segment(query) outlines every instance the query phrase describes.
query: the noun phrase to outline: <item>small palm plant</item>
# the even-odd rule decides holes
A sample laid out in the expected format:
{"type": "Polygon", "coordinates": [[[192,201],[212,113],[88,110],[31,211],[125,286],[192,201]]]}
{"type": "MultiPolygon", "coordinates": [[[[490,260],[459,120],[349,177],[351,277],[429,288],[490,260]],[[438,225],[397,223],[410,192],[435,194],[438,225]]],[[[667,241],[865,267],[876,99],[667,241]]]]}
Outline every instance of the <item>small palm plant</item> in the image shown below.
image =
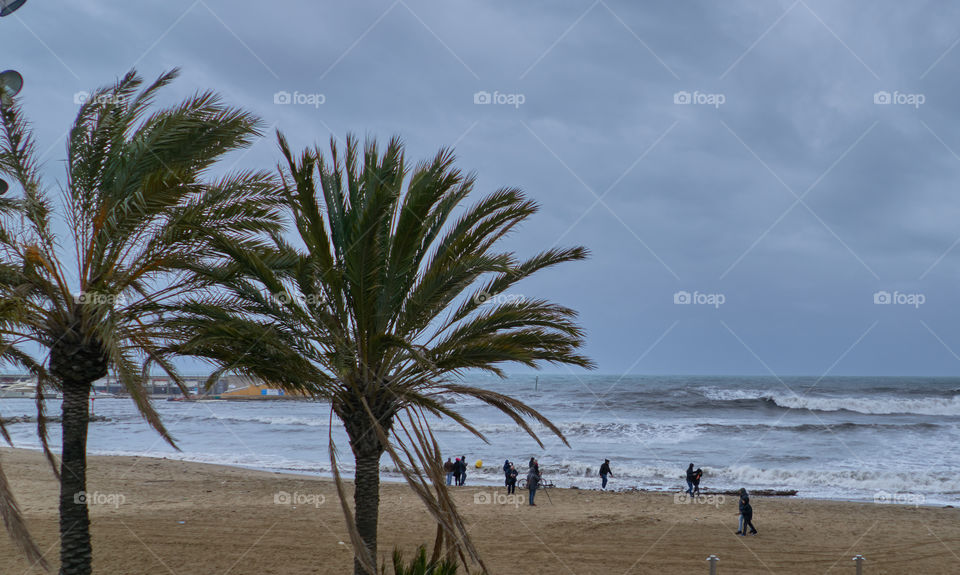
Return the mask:
{"type": "MultiPolygon", "coordinates": [[[[404,559],[403,554],[399,548],[395,548],[393,554],[393,561],[394,575],[456,575],[458,569],[458,565],[456,561],[450,559],[428,560],[425,546],[419,546],[414,557],[408,564],[404,559]]],[[[383,575],[387,575],[385,565],[381,570],[383,575]]]]}
{"type": "MultiPolygon", "coordinates": [[[[209,172],[225,154],[248,146],[259,135],[257,118],[242,110],[225,106],[214,92],[199,93],[172,107],[151,110],[157,93],[178,75],[172,70],[141,90],[142,80],[132,71],[112,86],[96,91],[80,109],[69,136],[62,202],[56,204],[42,182],[34,142],[18,105],[3,107],[0,141],[0,172],[15,179],[23,193],[0,206],[0,342],[5,360],[15,362],[38,375],[37,400],[39,431],[45,451],[60,479],[60,574],[90,574],[91,548],[86,491],[86,445],[91,385],[112,367],[146,421],[169,442],[174,444],[146,395],[145,382],[152,366],[159,366],[184,388],[174,366],[157,352],[166,342],[158,323],[167,305],[206,285],[192,270],[215,255],[210,242],[245,245],[259,234],[280,230],[276,178],[265,172],[246,171],[215,178],[209,172]],[[47,446],[43,415],[45,385],[62,392],[62,446],[59,471],[47,446]]],[[[10,508],[0,479],[0,510],[10,508]]]]}
{"type": "Polygon", "coordinates": [[[468,207],[462,206],[474,187],[474,177],[454,169],[454,155],[446,149],[408,171],[401,142],[393,138],[382,152],[373,140],[362,149],[354,137],[347,138],[345,153],[332,141],[329,163],[319,149],[306,150],[296,159],[281,134],[278,141],[287,164],[282,171],[286,206],[295,225],[296,241],[276,235],[270,248],[222,245],[229,266],[209,269],[211,280],[225,290],[210,300],[193,302],[174,324],[172,337],[188,342],[169,351],[209,359],[222,372],[238,372],[327,401],[347,432],[355,461],[354,511],[347,504],[332,436],[328,438],[332,469],[355,551],[355,573],[376,573],[380,459],[386,452],[439,523],[435,559],[442,550],[481,562],[444,483],[439,446],[430,429],[430,417],[449,417],[482,439],[482,434],[440,397],[444,395],[471,396],[499,409],[540,442],[528,418],[563,438],[559,430],[536,410],[504,394],[460,383],[462,374],[481,369],[503,377],[502,365],[517,364],[536,367],[546,363],[592,367],[592,362],[578,352],[584,338],[574,310],[539,298],[507,297],[517,283],[546,268],[587,257],[585,248],[550,249],[525,260],[496,248],[498,241],[537,211],[537,205],[515,189],[500,189],[468,207]]]}

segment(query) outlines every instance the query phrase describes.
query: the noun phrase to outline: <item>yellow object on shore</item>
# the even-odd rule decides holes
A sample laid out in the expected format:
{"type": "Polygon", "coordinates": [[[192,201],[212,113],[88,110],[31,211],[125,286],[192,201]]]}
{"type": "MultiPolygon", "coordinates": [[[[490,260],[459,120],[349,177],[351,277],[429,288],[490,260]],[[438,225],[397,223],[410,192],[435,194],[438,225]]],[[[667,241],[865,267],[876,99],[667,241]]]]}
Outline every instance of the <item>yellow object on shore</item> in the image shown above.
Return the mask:
{"type": "Polygon", "coordinates": [[[478,470],[479,469],[482,467],[482,460],[477,460],[475,464],[475,466],[478,470]]]}

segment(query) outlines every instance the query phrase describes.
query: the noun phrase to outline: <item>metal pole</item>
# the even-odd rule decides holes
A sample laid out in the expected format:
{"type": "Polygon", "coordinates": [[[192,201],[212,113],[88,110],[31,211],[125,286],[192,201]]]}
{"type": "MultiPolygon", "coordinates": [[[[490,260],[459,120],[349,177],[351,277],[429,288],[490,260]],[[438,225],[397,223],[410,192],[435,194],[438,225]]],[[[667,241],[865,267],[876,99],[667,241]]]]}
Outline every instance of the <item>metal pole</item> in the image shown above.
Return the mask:
{"type": "Polygon", "coordinates": [[[859,555],[854,556],[852,560],[856,562],[856,575],[862,575],[862,564],[865,559],[862,555],[858,554],[859,555]]]}
{"type": "Polygon", "coordinates": [[[716,555],[712,555],[707,558],[708,563],[710,561],[710,575],[717,575],[717,563],[719,559],[716,555]]]}

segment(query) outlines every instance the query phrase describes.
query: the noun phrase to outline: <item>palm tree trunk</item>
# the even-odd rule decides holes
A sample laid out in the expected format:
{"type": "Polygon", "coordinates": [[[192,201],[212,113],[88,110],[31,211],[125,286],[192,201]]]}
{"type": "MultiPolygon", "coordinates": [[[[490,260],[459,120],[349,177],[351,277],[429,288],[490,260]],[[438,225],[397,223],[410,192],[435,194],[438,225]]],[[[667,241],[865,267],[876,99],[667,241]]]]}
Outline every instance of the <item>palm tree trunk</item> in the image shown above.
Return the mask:
{"type": "Polygon", "coordinates": [[[86,444],[89,419],[89,383],[79,383],[75,381],[64,381],[63,386],[62,419],[62,445],[59,512],[60,516],[61,563],[60,575],[89,575],[92,569],[91,564],[92,553],[89,529],[89,518],[86,497],[86,444]]]}
{"type": "MultiPolygon", "coordinates": [[[[358,445],[354,446],[356,468],[354,501],[355,505],[355,520],[358,532],[375,564],[377,557],[377,540],[379,505],[379,461],[383,451],[378,447],[371,446],[369,441],[364,445],[358,445]]],[[[368,570],[356,555],[354,575],[371,575],[368,570]]]]}

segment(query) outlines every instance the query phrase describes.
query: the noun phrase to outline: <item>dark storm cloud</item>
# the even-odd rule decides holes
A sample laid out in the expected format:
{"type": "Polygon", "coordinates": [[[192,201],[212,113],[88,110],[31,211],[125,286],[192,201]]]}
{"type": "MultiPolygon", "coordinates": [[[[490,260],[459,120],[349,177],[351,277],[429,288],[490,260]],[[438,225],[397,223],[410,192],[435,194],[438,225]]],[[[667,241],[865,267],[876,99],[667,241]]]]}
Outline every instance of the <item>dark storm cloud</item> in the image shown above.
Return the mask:
{"type": "MultiPolygon", "coordinates": [[[[960,202],[955,183],[960,175],[957,81],[960,58],[960,9],[949,3],[847,2],[378,2],[356,3],[189,1],[154,3],[106,2],[32,2],[0,24],[5,68],[18,68],[28,80],[23,95],[54,177],[63,156],[62,136],[76,111],[74,94],[111,81],[134,65],[148,78],[176,65],[185,72],[170,97],[210,88],[263,116],[266,127],[283,129],[297,146],[326,143],[331,134],[404,135],[412,158],[432,155],[439,146],[456,145],[462,168],[478,171],[481,191],[507,185],[521,187],[544,206],[537,219],[509,240],[517,250],[580,243],[592,248],[593,258],[520,286],[521,291],[547,295],[579,309],[590,335],[588,351],[606,372],[737,373],[955,373],[960,346],[955,287],[960,281],[960,202]],[[874,292],[924,293],[922,306],[874,305],[874,292]],[[724,295],[723,305],[674,304],[675,292],[724,295]],[[884,91],[897,103],[875,103],[875,95],[884,91]]],[[[270,167],[278,161],[272,134],[234,161],[243,166],[270,167]]]]}

